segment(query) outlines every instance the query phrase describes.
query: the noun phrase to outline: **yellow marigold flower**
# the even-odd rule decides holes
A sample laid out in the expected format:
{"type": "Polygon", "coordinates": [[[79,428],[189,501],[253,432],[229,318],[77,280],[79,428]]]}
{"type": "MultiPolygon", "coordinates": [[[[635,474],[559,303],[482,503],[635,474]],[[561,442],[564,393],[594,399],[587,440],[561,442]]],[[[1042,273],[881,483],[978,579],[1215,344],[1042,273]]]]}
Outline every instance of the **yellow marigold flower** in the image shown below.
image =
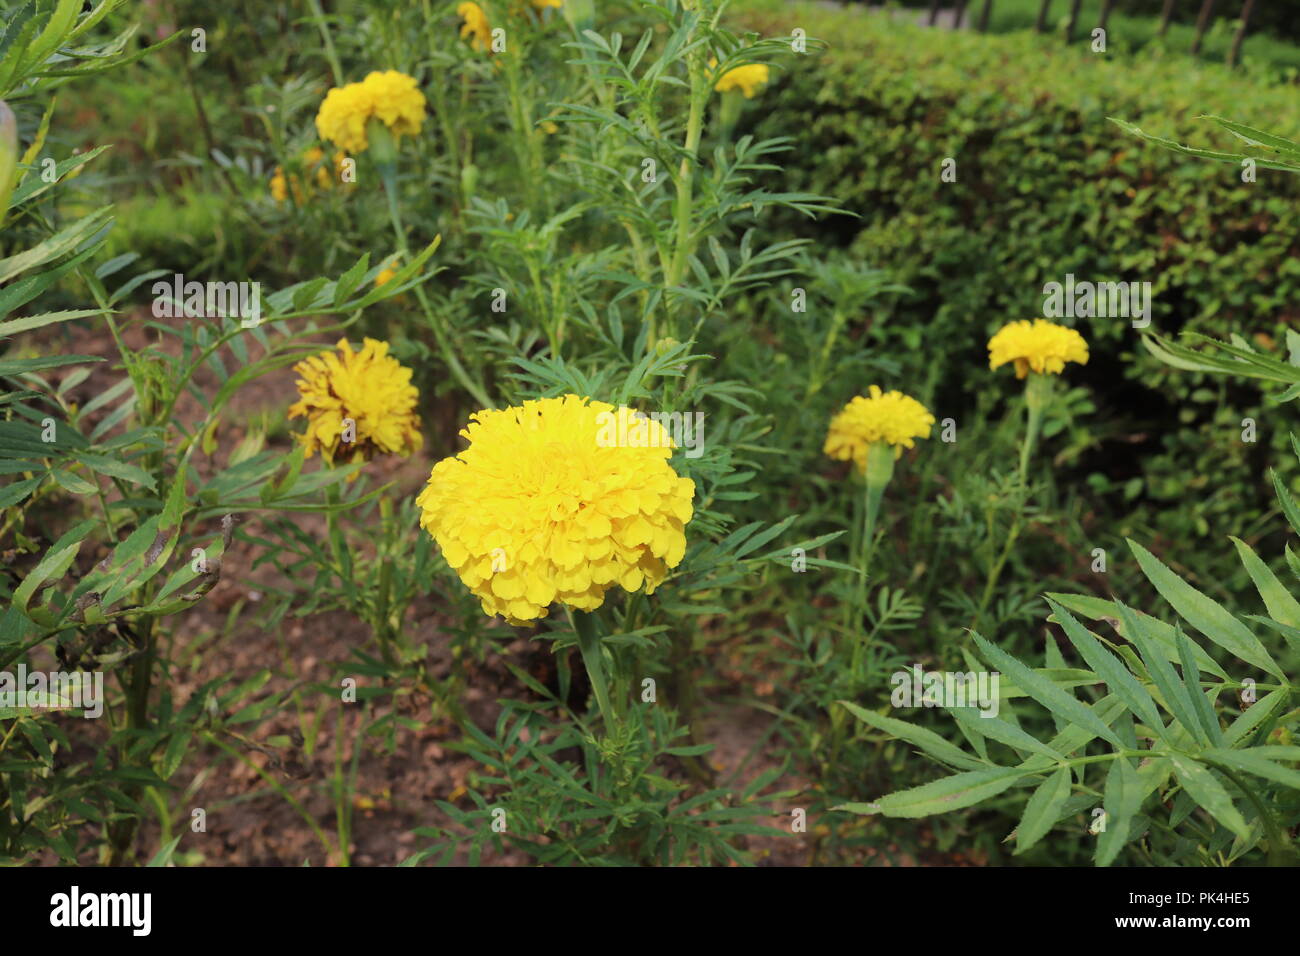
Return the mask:
{"type": "Polygon", "coordinates": [[[413,78],[398,71],[372,71],[363,81],[330,89],[317,114],[316,127],[321,138],[331,141],[349,153],[360,153],[368,148],[367,124],[373,116],[384,123],[395,137],[418,134],[423,123],[426,101],[413,78]]]}
{"type": "Polygon", "coordinates": [[[729,70],[720,77],[715,85],[715,90],[723,93],[735,90],[741,91],[746,99],[752,99],[761,87],[768,83],[770,75],[769,66],[762,64],[748,64],[729,70]]]}
{"type": "Polygon", "coordinates": [[[398,257],[394,257],[375,278],[374,285],[379,287],[392,280],[397,273],[400,261],[398,257]]]}
{"type": "Polygon", "coordinates": [[[1032,321],[1021,320],[1008,323],[989,340],[990,368],[994,369],[1014,361],[1017,377],[1023,379],[1031,370],[1039,373],[1060,374],[1066,362],[1087,363],[1089,356],[1087,343],[1078,331],[1039,318],[1032,321]]]}
{"type": "Polygon", "coordinates": [[[388,355],[389,343],[366,338],[360,351],[354,351],[346,338],[337,342],[336,351],[311,356],[294,366],[300,400],[289,409],[288,417],[306,416],[309,424],[302,438],[308,457],[318,452],[331,464],[336,456],[350,455],[351,461],[368,460],[378,453],[406,456],[421,448],[422,440],[416,408],[419,391],[411,384],[412,372],[388,355]]]}
{"type": "Polygon", "coordinates": [[[538,9],[553,8],[562,8],[562,0],[532,0],[534,7],[538,9]]]}
{"type": "Polygon", "coordinates": [[[465,21],[461,28],[460,33],[461,38],[470,40],[471,48],[477,51],[486,51],[490,49],[491,41],[491,28],[485,13],[478,3],[466,1],[459,4],[457,8],[457,15],[465,21]]]}
{"type": "Polygon", "coordinates": [[[832,419],[823,452],[836,460],[852,460],[860,473],[865,474],[868,448],[874,443],[885,443],[894,447],[896,459],[904,449],[914,447],[914,438],[928,438],[936,418],[920,402],[896,390],[884,392],[876,385],[870,385],[867,396],[856,396],[832,419]]]}
{"type": "Polygon", "coordinates": [[[438,462],[417,501],[422,510],[421,524],[435,539],[450,566],[477,597],[487,615],[500,614],[516,625],[544,617],[554,601],[586,612],[601,606],[610,587],[650,593],[683,558],[686,545],[684,527],[693,516],[694,482],[677,475],[669,463],[673,443],[662,425],[626,409],[571,394],[504,409],[477,411],[461,434],[470,444],[462,453],[438,462]]]}

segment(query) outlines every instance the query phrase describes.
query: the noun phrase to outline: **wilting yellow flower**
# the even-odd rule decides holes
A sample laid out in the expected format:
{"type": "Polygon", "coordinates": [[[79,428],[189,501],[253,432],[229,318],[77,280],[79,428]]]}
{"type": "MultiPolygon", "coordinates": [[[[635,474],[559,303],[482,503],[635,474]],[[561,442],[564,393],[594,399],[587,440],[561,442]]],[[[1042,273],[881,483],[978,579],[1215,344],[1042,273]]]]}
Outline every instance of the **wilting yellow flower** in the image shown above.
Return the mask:
{"type": "Polygon", "coordinates": [[[472,49],[479,51],[487,51],[491,44],[491,28],[485,13],[478,3],[466,1],[459,4],[457,8],[457,15],[465,21],[460,30],[460,36],[464,39],[469,39],[472,49]]]}
{"type": "Polygon", "coordinates": [[[865,473],[868,449],[872,444],[883,443],[894,446],[896,459],[904,449],[914,447],[914,438],[928,438],[936,418],[920,402],[896,390],[884,392],[876,385],[870,385],[867,396],[856,396],[832,419],[823,452],[836,460],[852,460],[860,473],[865,473]]]}
{"type": "Polygon", "coordinates": [[[419,134],[423,122],[426,101],[413,78],[396,70],[372,71],[363,81],[329,90],[316,116],[316,127],[322,139],[330,140],[349,153],[360,153],[368,148],[367,124],[373,116],[384,123],[395,137],[419,134]]]}
{"type": "Polygon", "coordinates": [[[607,590],[617,585],[631,593],[644,587],[649,594],[682,559],[686,547],[684,527],[693,516],[694,482],[677,475],[669,463],[673,442],[659,422],[639,417],[633,411],[570,394],[503,409],[478,411],[461,434],[470,444],[462,453],[438,462],[417,501],[422,510],[421,524],[436,540],[445,558],[489,615],[500,614],[515,625],[543,617],[554,601],[588,612],[602,605],[607,590]]]}
{"type": "Polygon", "coordinates": [[[311,356],[293,367],[300,377],[296,384],[301,397],[288,411],[289,418],[306,416],[309,424],[302,438],[308,457],[318,451],[327,462],[346,455],[353,461],[368,460],[378,453],[407,456],[421,447],[422,441],[416,409],[419,391],[411,384],[412,372],[388,355],[389,343],[366,338],[360,351],[354,351],[346,338],[337,342],[336,351],[311,356]]]}
{"type": "Polygon", "coordinates": [[[1078,331],[1039,318],[1032,321],[1024,320],[1014,321],[1004,326],[988,342],[991,370],[1014,361],[1017,377],[1024,379],[1030,370],[1040,373],[1061,374],[1066,362],[1087,363],[1089,356],[1087,343],[1078,331]]]}
{"type": "Polygon", "coordinates": [[[397,273],[399,266],[400,258],[394,257],[375,278],[374,283],[375,287],[379,287],[392,280],[397,273]]]}
{"type": "MultiPolygon", "coordinates": [[[[319,147],[311,147],[302,154],[301,161],[303,169],[311,174],[311,180],[322,190],[330,189],[336,184],[342,182],[342,175],[347,156],[343,151],[336,151],[333,158],[333,173],[325,162],[325,152],[319,147]]],[[[273,198],[277,202],[287,201],[291,188],[295,202],[301,205],[311,194],[311,190],[304,191],[299,176],[291,174],[286,176],[284,169],[276,165],[269,187],[273,198]]]]}
{"type": "Polygon", "coordinates": [[[762,64],[747,64],[730,70],[723,74],[715,84],[715,90],[723,93],[735,90],[741,91],[746,99],[752,99],[761,87],[768,83],[770,75],[769,66],[762,64]]]}

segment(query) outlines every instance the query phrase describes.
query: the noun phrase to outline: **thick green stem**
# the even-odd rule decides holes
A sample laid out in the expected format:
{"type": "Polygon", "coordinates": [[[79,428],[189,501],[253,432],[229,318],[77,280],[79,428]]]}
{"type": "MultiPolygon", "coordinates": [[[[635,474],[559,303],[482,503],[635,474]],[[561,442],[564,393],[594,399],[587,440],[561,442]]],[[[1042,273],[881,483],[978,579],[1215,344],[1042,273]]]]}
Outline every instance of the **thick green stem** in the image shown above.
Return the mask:
{"type": "Polygon", "coordinates": [[[676,184],[675,223],[675,238],[671,262],[665,283],[670,289],[681,281],[691,249],[693,192],[694,178],[703,126],[704,105],[708,94],[708,78],[702,51],[692,54],[690,70],[691,90],[684,146],[685,154],[680,165],[676,184]]]}
{"type": "Polygon", "coordinates": [[[593,614],[580,611],[571,612],[571,618],[578,640],[579,649],[605,726],[606,735],[612,735],[616,725],[616,717],[609,698],[607,674],[601,646],[601,639],[596,618],[593,614]]]}
{"type": "MultiPolygon", "coordinates": [[[[140,619],[138,632],[139,642],[129,670],[127,692],[128,728],[134,733],[124,741],[120,754],[122,766],[131,766],[130,749],[137,739],[136,735],[148,729],[148,709],[152,683],[152,668],[155,651],[155,641],[152,618],[140,619]]],[[[111,846],[110,865],[123,866],[129,861],[138,825],[137,817],[132,816],[110,827],[110,842],[111,846]]],[[[133,798],[138,791],[133,786],[127,794],[133,798]]]]}
{"type": "Polygon", "coordinates": [[[1255,809],[1263,827],[1268,844],[1267,859],[1270,866],[1286,866],[1286,850],[1291,847],[1289,841],[1284,841],[1283,832],[1274,815],[1268,811],[1254,789],[1247,785],[1233,769],[1215,761],[1213,765],[1230,780],[1243,794],[1255,809]]]}
{"type": "MultiPolygon", "coordinates": [[[[860,622],[865,608],[867,583],[873,554],[879,513],[884,493],[892,477],[895,461],[895,450],[889,445],[882,442],[871,443],[868,449],[864,482],[864,516],[859,565],[860,574],[857,581],[853,603],[854,620],[860,622]]],[[[855,627],[853,656],[851,672],[855,677],[858,673],[861,655],[865,642],[857,639],[855,627]]]]}
{"type": "Polygon", "coordinates": [[[395,631],[390,620],[393,561],[392,556],[392,546],[394,531],[393,509],[391,499],[385,495],[380,498],[381,530],[379,549],[380,572],[373,629],[380,643],[382,658],[391,669],[397,664],[392,647],[395,631]]]}

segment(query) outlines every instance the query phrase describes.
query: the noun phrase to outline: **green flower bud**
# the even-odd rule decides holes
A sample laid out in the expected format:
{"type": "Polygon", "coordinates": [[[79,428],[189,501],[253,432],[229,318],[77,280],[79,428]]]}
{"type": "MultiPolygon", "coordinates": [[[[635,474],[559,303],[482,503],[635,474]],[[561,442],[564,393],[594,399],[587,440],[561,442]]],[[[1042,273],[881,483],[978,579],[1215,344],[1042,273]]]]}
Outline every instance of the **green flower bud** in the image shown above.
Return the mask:
{"type": "Polygon", "coordinates": [[[869,445],[866,458],[865,481],[869,488],[881,491],[888,485],[891,480],[897,455],[896,449],[885,442],[874,442],[869,445]]]}
{"type": "Polygon", "coordinates": [[[474,196],[479,176],[479,171],[473,163],[465,165],[461,171],[461,189],[463,198],[467,202],[474,196]]]}
{"type": "Polygon", "coordinates": [[[366,132],[369,145],[369,149],[376,164],[383,166],[395,164],[397,157],[397,144],[392,134],[388,128],[381,120],[372,117],[368,122],[366,132]]]}

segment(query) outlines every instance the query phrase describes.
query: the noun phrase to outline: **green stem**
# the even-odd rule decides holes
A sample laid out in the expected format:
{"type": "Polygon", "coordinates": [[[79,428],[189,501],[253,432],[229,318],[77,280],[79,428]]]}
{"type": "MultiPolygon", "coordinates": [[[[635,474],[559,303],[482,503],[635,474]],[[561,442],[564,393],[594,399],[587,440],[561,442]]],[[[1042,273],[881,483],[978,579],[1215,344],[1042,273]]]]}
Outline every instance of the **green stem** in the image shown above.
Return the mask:
{"type": "Polygon", "coordinates": [[[1217,762],[1207,761],[1233,782],[1253,806],[1263,826],[1268,845],[1267,857],[1269,866],[1286,866],[1286,844],[1275,816],[1268,811],[1253,788],[1249,787],[1234,770],[1217,762]]]}
{"type": "MultiPolygon", "coordinates": [[[[854,620],[860,622],[865,609],[867,585],[871,560],[874,550],[878,517],[884,493],[892,477],[895,460],[895,450],[887,443],[877,442],[869,445],[864,480],[864,519],[861,543],[860,574],[858,578],[853,602],[854,620]]],[[[857,640],[855,627],[851,674],[857,678],[861,658],[866,642],[857,640]]]]}
{"type": "Polygon", "coordinates": [[[309,0],[309,5],[315,18],[322,37],[326,59],[329,63],[336,87],[344,86],[344,77],[321,6],[318,0],[309,0]]]}
{"type": "Polygon", "coordinates": [[[386,494],[380,498],[381,532],[379,547],[380,575],[373,628],[380,643],[382,656],[389,669],[396,667],[396,660],[393,653],[392,644],[394,633],[390,620],[390,611],[393,567],[392,548],[394,530],[393,509],[391,499],[386,494]]]}
{"type": "Polygon", "coordinates": [[[703,64],[703,51],[692,54],[690,70],[691,91],[684,146],[685,154],[681,162],[676,187],[675,222],[676,226],[672,260],[666,278],[666,286],[672,288],[681,281],[691,249],[691,227],[693,196],[693,184],[698,151],[702,133],[704,106],[708,91],[708,76],[703,64]]]}
{"type": "MultiPolygon", "coordinates": [[[[494,407],[482,385],[471,379],[447,341],[446,330],[437,314],[431,307],[420,285],[416,285],[413,290],[429,323],[444,362],[460,384],[482,408],[494,407]]],[[[396,183],[395,166],[391,163],[379,163],[380,172],[386,194],[390,218],[394,231],[399,254],[403,257],[408,256],[408,247],[403,226],[396,183]]]]}
{"type": "Polygon", "coordinates": [[[1051,379],[1045,374],[1031,372],[1026,383],[1025,396],[1027,411],[1027,424],[1020,451],[1017,492],[1019,496],[1016,515],[1011,524],[1001,553],[995,563],[991,566],[982,597],[969,629],[973,632],[978,629],[991,602],[994,591],[1022,528],[1028,497],[1028,473],[1029,463],[1041,426],[1043,414],[1051,397],[1051,379]]]}
{"type": "MultiPolygon", "coordinates": [[[[132,732],[123,744],[120,754],[122,766],[133,766],[129,747],[137,741],[138,735],[149,729],[148,710],[152,679],[152,667],[155,651],[155,640],[151,618],[143,617],[139,624],[140,643],[131,662],[127,688],[127,708],[128,728],[132,732]]],[[[109,865],[122,866],[129,859],[139,820],[133,816],[110,827],[111,856],[109,865]]],[[[128,795],[134,799],[136,788],[128,789],[128,795]]]]}
{"type": "Polygon", "coordinates": [[[575,610],[570,615],[578,641],[579,648],[604,724],[607,736],[612,734],[616,726],[616,720],[609,696],[606,669],[601,647],[601,640],[596,618],[593,614],[575,610]]]}

